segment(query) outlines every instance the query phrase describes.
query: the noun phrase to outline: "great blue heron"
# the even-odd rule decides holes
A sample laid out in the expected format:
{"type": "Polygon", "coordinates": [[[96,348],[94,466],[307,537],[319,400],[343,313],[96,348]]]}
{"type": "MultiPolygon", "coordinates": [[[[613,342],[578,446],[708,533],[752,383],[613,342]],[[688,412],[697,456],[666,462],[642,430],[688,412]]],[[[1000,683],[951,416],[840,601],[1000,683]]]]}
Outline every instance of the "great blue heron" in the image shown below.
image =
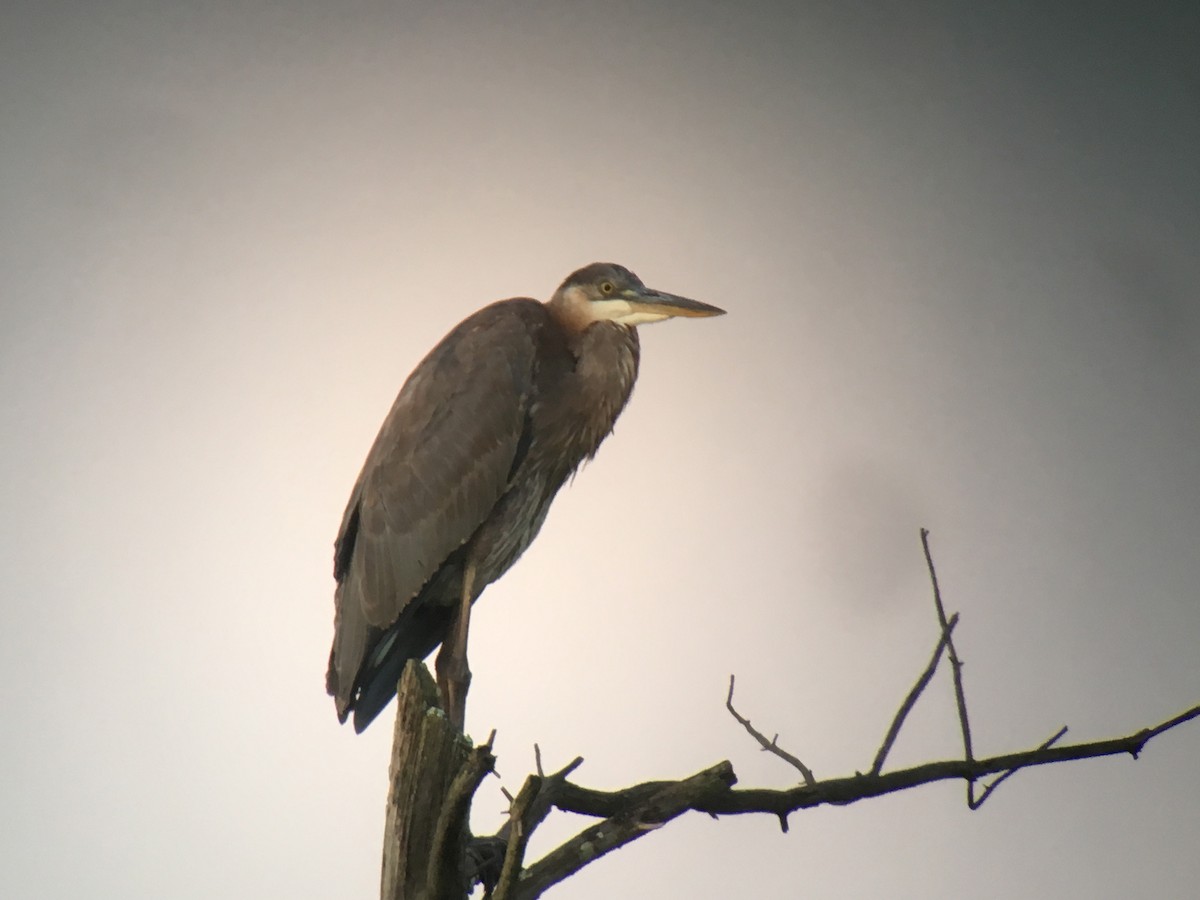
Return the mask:
{"type": "Polygon", "coordinates": [[[451,721],[462,728],[469,680],[466,647],[471,603],[516,561],[538,533],[555,493],[584,460],[592,458],[627,402],[638,372],[639,342],[634,326],[679,316],[700,317],[723,314],[717,307],[647,288],[635,274],[616,264],[595,263],[570,274],[546,304],[525,297],[495,302],[463,320],[426,357],[406,380],[370,451],[347,505],[335,545],[335,630],[326,683],[342,723],[353,710],[355,730],[361,732],[391,700],[407,659],[423,659],[441,642],[435,669],[451,721]]]}

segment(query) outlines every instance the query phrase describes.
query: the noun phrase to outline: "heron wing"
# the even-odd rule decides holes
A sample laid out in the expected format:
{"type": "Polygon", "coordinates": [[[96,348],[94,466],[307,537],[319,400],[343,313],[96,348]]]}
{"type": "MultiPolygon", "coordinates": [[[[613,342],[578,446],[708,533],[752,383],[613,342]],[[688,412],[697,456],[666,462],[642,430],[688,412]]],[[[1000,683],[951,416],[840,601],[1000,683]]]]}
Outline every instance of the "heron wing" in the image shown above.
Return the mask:
{"type": "Polygon", "coordinates": [[[504,492],[519,450],[531,398],[537,335],[546,315],[543,305],[529,299],[494,303],[466,319],[439,343],[411,374],[397,397],[369,453],[346,509],[335,547],[336,625],[330,676],[330,692],[347,699],[373,630],[390,626],[452,552],[469,540],[504,492]]]}

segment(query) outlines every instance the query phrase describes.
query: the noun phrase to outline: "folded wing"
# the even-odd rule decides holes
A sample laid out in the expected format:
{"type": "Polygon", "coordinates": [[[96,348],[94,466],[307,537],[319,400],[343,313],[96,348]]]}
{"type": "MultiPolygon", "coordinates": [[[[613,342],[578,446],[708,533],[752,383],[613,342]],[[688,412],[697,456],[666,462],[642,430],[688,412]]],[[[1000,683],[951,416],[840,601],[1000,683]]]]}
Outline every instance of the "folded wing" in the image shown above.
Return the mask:
{"type": "Polygon", "coordinates": [[[343,721],[351,708],[362,663],[383,630],[394,624],[451,554],[470,539],[503,494],[522,444],[533,382],[537,333],[547,313],[536,301],[510,300],[490,305],[462,322],[420,363],[403,386],[370,451],[346,509],[335,547],[335,634],[326,684],[343,721]]]}

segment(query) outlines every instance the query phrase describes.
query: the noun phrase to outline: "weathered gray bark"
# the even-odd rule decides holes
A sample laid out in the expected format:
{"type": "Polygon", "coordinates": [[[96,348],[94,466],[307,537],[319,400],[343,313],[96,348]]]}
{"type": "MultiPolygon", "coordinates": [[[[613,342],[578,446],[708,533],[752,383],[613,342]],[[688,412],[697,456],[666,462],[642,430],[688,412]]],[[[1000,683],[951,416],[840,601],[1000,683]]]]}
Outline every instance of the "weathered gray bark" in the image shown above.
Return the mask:
{"type": "Polygon", "coordinates": [[[465,817],[444,815],[455,779],[473,756],[468,741],[452,726],[439,705],[438,689],[426,667],[418,661],[408,662],[399,684],[398,706],[390,768],[382,867],[381,900],[438,900],[465,896],[461,878],[462,845],[465,838],[465,817]]]}

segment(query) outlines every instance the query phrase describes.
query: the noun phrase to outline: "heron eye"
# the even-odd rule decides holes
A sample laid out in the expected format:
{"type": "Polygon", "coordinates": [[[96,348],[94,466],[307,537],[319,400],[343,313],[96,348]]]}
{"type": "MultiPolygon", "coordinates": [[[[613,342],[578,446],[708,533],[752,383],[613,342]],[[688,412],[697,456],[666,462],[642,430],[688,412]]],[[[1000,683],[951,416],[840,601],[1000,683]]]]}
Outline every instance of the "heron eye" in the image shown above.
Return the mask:
{"type": "Polygon", "coordinates": [[[606,281],[601,283],[600,288],[603,294],[611,294],[614,289],[614,285],[610,282],[606,281]]]}

